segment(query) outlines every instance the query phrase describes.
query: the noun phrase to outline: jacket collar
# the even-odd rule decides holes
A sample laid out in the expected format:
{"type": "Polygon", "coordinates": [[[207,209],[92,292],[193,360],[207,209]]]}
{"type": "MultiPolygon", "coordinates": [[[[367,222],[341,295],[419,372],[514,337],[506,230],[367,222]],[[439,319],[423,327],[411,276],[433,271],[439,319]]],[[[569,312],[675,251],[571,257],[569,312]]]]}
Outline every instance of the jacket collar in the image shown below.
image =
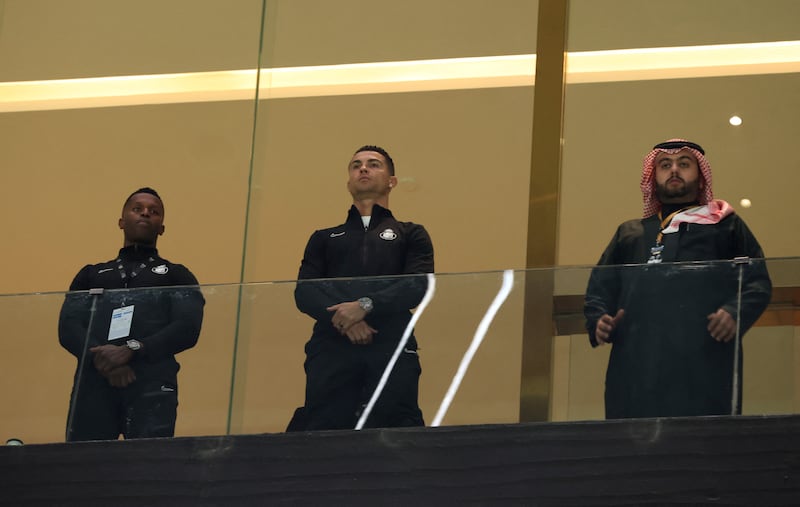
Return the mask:
{"type": "MultiPolygon", "coordinates": [[[[370,229],[374,228],[375,226],[386,218],[394,218],[390,210],[374,203],[370,223],[370,229]]],[[[356,207],[353,204],[348,212],[347,220],[345,224],[349,227],[356,227],[363,230],[363,225],[360,213],[356,207]]]]}
{"type": "Polygon", "coordinates": [[[137,244],[133,244],[122,248],[119,251],[118,258],[125,260],[132,260],[145,259],[149,257],[158,257],[158,252],[155,247],[137,244]]]}

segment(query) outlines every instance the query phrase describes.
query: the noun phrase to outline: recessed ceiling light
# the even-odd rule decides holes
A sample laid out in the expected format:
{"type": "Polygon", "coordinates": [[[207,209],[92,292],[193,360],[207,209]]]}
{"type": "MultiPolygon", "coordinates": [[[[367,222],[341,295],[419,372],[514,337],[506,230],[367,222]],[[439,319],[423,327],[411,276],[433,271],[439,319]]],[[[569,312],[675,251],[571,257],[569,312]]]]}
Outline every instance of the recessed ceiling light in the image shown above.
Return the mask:
{"type": "Polygon", "coordinates": [[[735,116],[730,117],[729,122],[732,126],[740,126],[743,122],[742,118],[738,116],[734,115],[735,116]]]}

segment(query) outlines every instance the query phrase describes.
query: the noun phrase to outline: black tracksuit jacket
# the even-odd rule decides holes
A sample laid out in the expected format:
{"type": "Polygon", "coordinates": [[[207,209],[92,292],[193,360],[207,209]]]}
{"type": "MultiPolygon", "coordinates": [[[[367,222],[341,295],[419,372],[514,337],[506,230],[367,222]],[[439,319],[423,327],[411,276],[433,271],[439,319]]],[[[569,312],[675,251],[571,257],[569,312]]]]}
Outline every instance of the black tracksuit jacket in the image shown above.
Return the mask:
{"type": "MultiPolygon", "coordinates": [[[[186,267],[161,258],[155,248],[134,245],[120,249],[118,259],[83,267],[70,285],[70,292],[66,296],[59,318],[59,340],[62,346],[79,360],[83,352],[89,324],[93,297],[97,298],[91,331],[88,335],[88,348],[96,345],[111,344],[120,345],[130,338],[144,343],[143,353],[137,353],[130,363],[138,380],[157,379],[175,382],[179,366],[174,355],[194,346],[199,338],[203,316],[204,299],[198,287],[198,281],[186,267]],[[113,309],[134,304],[134,313],[129,336],[108,341],[109,326],[113,309]],[[101,296],[91,296],[87,290],[100,287],[105,290],[101,296]]],[[[90,374],[83,379],[97,378],[104,382],[95,369],[89,356],[83,367],[90,374]]]]}
{"type": "Polygon", "coordinates": [[[332,313],[325,310],[329,306],[367,296],[373,300],[374,308],[365,319],[368,324],[380,331],[374,339],[398,341],[411,316],[410,310],[419,305],[427,287],[427,278],[422,274],[434,272],[433,246],[427,231],[419,224],[397,221],[389,210],[374,204],[369,227],[365,230],[358,210],[352,205],[345,223],[335,227],[315,231],[308,242],[299,272],[295,298],[298,309],[316,320],[313,336],[347,340],[331,324],[332,313]],[[367,280],[351,277],[381,277],[367,280]],[[410,277],[396,277],[411,274],[421,275],[410,277]]]}

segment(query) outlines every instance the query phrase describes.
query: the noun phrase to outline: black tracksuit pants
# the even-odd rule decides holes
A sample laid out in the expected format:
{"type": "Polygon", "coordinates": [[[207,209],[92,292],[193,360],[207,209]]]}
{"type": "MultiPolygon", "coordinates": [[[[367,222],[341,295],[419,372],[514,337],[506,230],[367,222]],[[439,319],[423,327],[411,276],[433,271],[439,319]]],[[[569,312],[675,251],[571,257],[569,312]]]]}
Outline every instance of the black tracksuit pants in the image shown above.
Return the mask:
{"type": "Polygon", "coordinates": [[[175,379],[138,379],[125,388],[112,387],[96,370],[85,370],[79,390],[72,397],[75,409],[71,428],[67,428],[67,441],[104,440],[117,440],[120,434],[127,438],[174,437],[178,400],[177,384],[175,379]]]}
{"type": "MultiPolygon", "coordinates": [[[[305,408],[303,412],[303,425],[306,430],[339,429],[353,429],[369,400],[398,344],[389,340],[385,342],[377,341],[368,345],[353,345],[344,337],[314,336],[306,345],[305,369],[307,378],[305,408]]],[[[382,393],[364,427],[389,427],[424,426],[424,421],[418,403],[418,386],[421,369],[415,340],[411,339],[398,359],[382,393]]]]}

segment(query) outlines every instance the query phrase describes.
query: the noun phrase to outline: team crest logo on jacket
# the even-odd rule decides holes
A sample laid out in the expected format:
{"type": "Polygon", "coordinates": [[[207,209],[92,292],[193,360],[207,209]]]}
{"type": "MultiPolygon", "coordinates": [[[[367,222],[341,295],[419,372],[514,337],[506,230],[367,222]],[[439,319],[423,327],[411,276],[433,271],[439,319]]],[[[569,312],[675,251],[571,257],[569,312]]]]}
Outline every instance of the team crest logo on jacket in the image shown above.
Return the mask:
{"type": "Polygon", "coordinates": [[[391,229],[387,228],[379,234],[379,237],[384,240],[391,241],[397,238],[397,234],[391,229]]]}
{"type": "Polygon", "coordinates": [[[163,265],[156,266],[151,269],[152,272],[156,274],[162,275],[167,273],[168,272],[168,268],[165,264],[161,264],[163,265]]]}

